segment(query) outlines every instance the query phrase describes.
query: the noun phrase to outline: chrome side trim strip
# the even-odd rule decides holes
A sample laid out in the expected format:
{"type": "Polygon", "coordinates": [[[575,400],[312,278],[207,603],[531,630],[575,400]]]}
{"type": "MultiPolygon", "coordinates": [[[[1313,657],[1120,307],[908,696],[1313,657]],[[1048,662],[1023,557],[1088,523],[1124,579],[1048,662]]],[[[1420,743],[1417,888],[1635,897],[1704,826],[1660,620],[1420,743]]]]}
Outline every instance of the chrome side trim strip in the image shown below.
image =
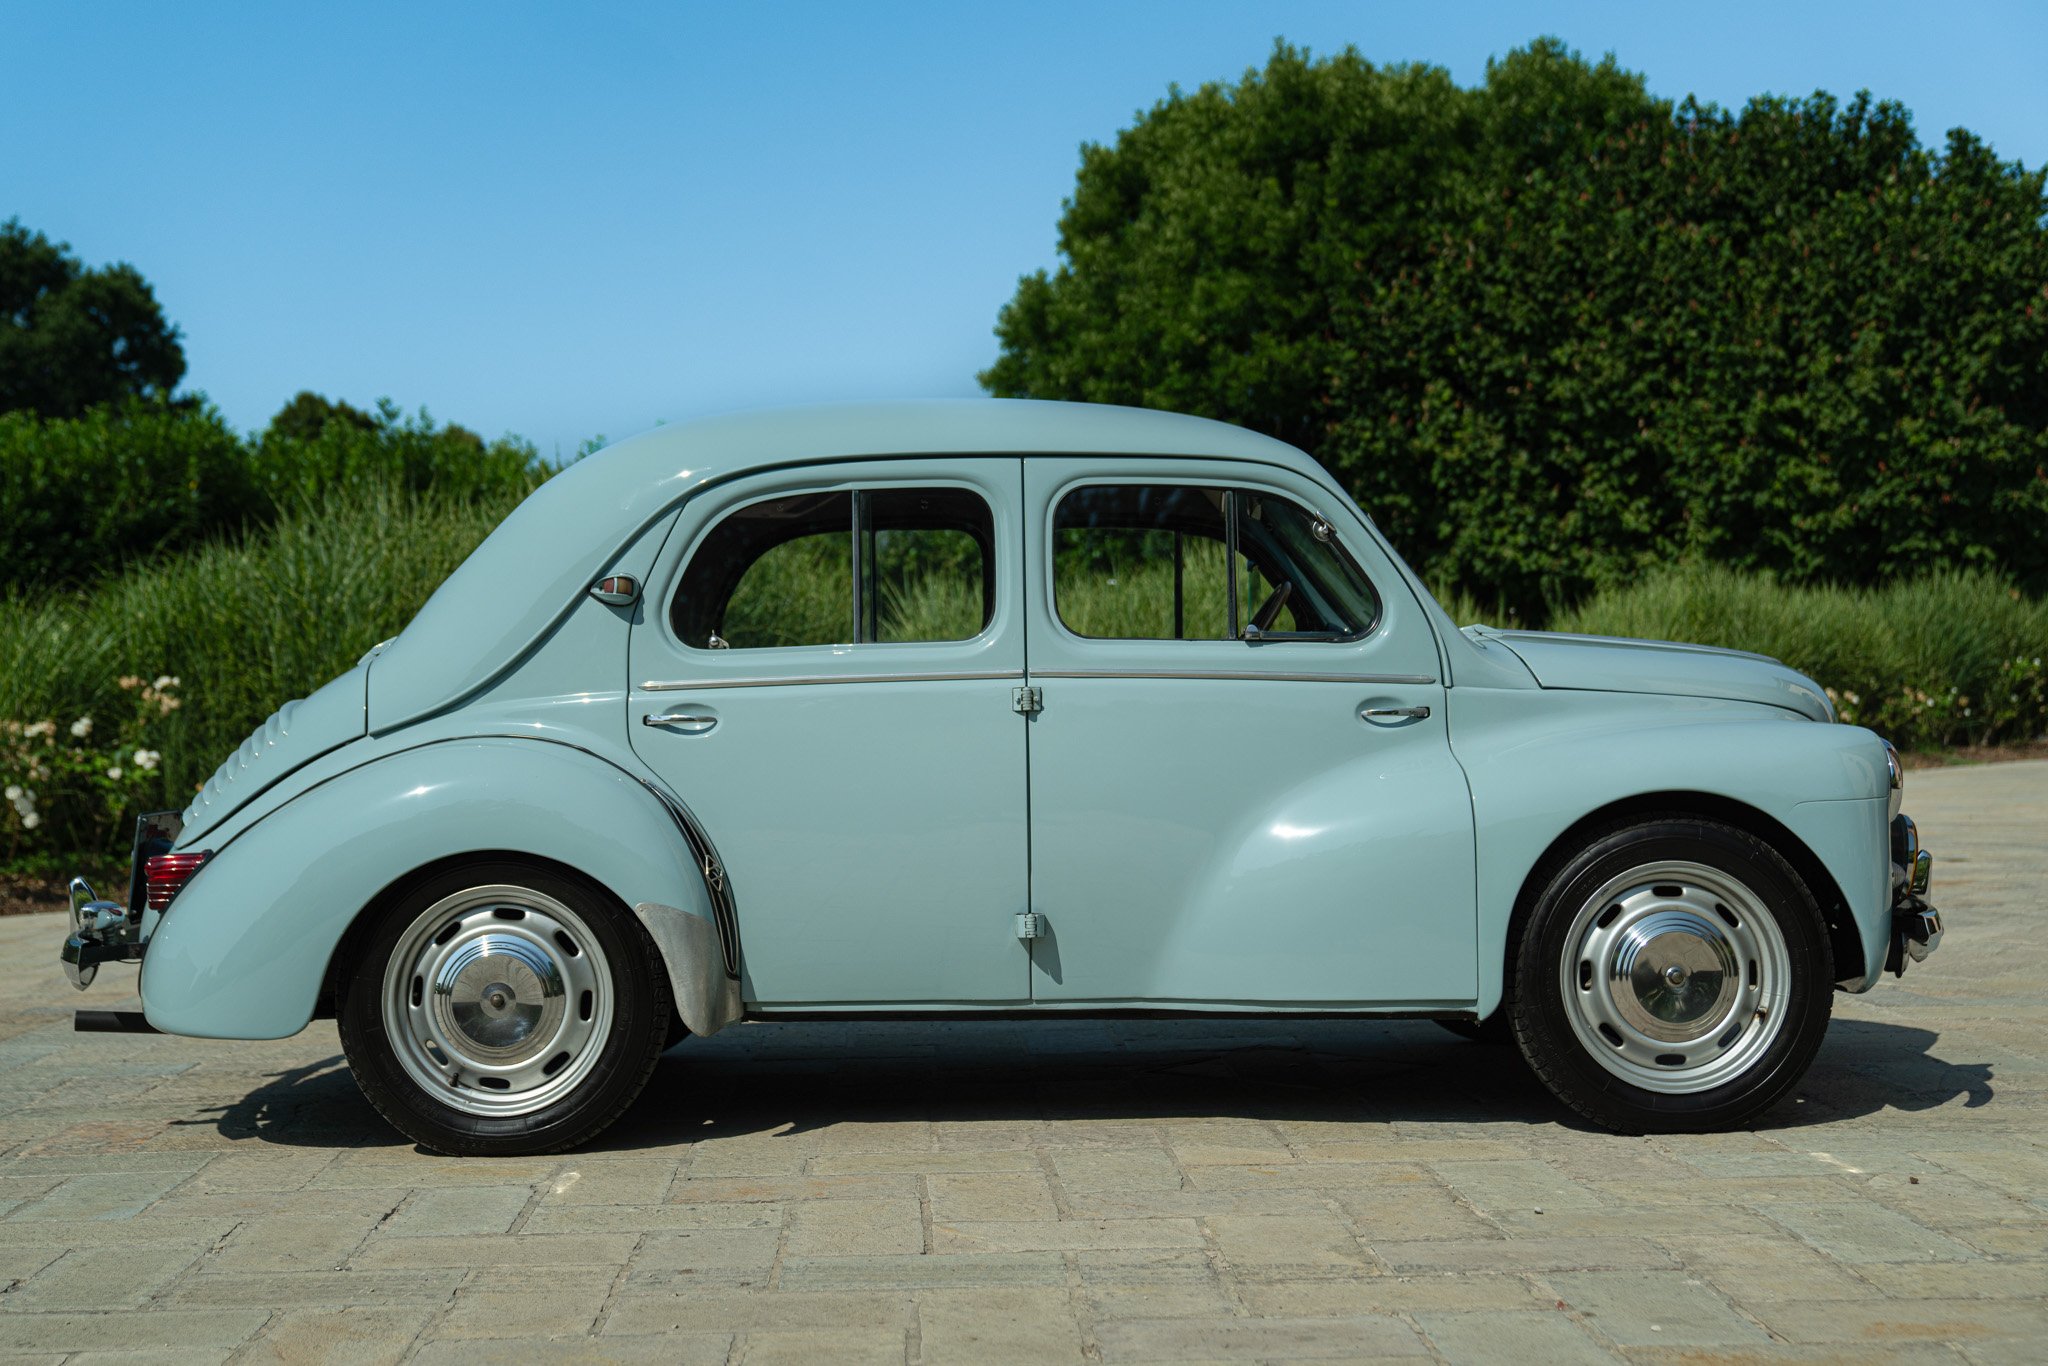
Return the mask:
{"type": "MultiPolygon", "coordinates": [[[[1032,678],[1097,679],[1163,679],[1316,682],[1429,686],[1438,681],[1431,675],[1321,673],[1269,671],[1179,670],[1101,670],[1031,670],[1032,678]]],[[[642,692],[688,691],[748,687],[948,681],[1018,680],[1026,676],[1023,670],[964,672],[824,675],[796,675],[785,677],[753,677],[691,681],[646,681],[639,686],[642,692]]]]}
{"type": "Polygon", "coordinates": [[[1434,676],[1397,674],[1358,674],[1257,671],[1173,670],[1104,670],[1031,670],[1032,678],[1096,679],[1101,678],[1134,679],[1171,679],[1312,682],[1401,685],[1433,685],[1437,681],[1434,676]]]}
{"type": "Polygon", "coordinates": [[[1016,680],[1025,677],[1021,670],[959,672],[821,675],[807,675],[780,677],[751,677],[686,681],[648,681],[640,685],[640,690],[649,692],[682,691],[771,686],[949,681],[1016,680]]]}

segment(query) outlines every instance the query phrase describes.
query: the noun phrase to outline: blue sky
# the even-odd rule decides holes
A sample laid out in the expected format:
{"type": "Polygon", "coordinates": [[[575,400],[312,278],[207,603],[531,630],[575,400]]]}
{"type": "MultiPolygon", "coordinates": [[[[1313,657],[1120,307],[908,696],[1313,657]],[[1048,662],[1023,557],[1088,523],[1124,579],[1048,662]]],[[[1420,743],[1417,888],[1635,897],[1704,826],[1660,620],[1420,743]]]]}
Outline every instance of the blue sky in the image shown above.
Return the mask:
{"type": "Polygon", "coordinates": [[[714,410],[796,401],[967,394],[996,351],[991,328],[1018,275],[1054,262],[1055,225],[1084,141],[1107,141],[1176,82],[1189,88],[1262,63],[1276,35],[1326,53],[1352,43],[1373,62],[1427,61],[1475,84],[1488,59],[1546,33],[1646,74],[1652,91],[1738,106],[1754,93],[1872,92],[1907,104],[1926,143],[1961,124],[2032,168],[2048,158],[2048,4],[1219,4],[808,4],[605,6],[0,3],[0,212],[70,243],[86,261],[131,260],[187,335],[188,378],[242,428],[258,427],[301,387],[365,405],[384,395],[487,433],[523,433],[546,454],[714,410]]]}

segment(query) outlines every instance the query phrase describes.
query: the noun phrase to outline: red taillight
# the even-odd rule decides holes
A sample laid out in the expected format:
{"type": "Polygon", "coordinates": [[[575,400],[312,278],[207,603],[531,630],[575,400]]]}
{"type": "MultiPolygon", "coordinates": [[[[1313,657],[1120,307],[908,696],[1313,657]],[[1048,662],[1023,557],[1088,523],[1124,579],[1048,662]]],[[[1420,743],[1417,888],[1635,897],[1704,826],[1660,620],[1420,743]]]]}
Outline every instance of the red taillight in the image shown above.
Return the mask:
{"type": "Polygon", "coordinates": [[[210,856],[210,851],[172,853],[153,856],[146,860],[144,867],[147,907],[161,913],[210,856]]]}

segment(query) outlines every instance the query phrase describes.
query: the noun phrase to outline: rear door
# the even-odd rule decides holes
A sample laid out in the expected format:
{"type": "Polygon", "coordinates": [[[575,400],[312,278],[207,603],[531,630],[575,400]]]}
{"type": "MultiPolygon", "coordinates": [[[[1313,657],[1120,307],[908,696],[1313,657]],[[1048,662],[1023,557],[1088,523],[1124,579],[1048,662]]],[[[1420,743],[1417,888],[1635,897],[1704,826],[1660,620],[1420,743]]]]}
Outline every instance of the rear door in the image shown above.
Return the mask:
{"type": "Polygon", "coordinates": [[[688,803],[718,848],[736,902],[746,1002],[766,1008],[877,1004],[1018,1004],[1028,999],[1028,953],[1015,928],[1026,903],[1026,730],[1012,703],[1025,664],[1015,457],[816,466],[758,476],[693,498],[664,549],[631,640],[630,726],[636,751],[688,803]]]}

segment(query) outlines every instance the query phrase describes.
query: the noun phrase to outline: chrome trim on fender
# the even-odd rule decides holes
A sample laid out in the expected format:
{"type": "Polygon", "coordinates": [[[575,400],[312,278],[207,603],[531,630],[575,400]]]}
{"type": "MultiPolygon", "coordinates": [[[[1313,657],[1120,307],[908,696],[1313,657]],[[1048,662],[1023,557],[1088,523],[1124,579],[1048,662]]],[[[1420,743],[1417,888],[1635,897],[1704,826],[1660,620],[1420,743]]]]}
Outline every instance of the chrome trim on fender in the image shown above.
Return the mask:
{"type": "Polygon", "coordinates": [[[1023,678],[1022,670],[826,675],[796,675],[784,677],[751,677],[681,681],[648,681],[640,684],[640,690],[650,692],[699,690],[792,685],[1004,680],[1023,678]]]}
{"type": "Polygon", "coordinates": [[[1033,678],[1095,679],[1100,678],[1133,679],[1168,679],[1318,682],[1400,685],[1434,685],[1437,681],[1434,676],[1397,674],[1358,674],[1313,672],[1204,670],[1031,670],[1033,678]]]}
{"type": "Polygon", "coordinates": [[[680,797],[642,774],[629,770],[597,751],[555,737],[483,732],[471,738],[523,740],[558,745],[605,764],[625,774],[656,799],[676,825],[690,851],[712,906],[727,976],[736,983],[739,976],[740,948],[735,899],[723,864],[701,823],[680,797]]]}

